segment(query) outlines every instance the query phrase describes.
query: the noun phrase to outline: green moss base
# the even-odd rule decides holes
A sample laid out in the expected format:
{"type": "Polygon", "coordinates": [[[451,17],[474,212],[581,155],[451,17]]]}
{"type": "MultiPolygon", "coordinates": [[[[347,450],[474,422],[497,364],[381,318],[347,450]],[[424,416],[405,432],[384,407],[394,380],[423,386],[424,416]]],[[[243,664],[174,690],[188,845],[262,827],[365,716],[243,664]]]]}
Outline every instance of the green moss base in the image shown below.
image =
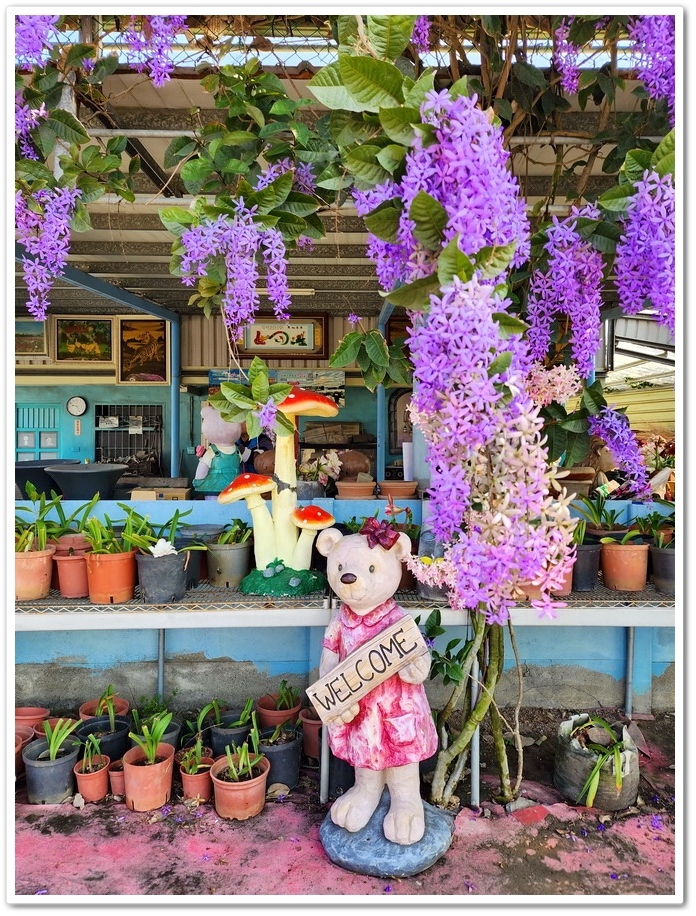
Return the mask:
{"type": "Polygon", "coordinates": [[[325,590],[327,585],[326,576],[320,572],[309,570],[295,570],[288,568],[284,568],[279,572],[270,577],[263,576],[263,570],[253,569],[240,583],[239,590],[242,594],[278,597],[294,597],[325,590]],[[299,583],[291,585],[289,581],[299,579],[299,583]]]}

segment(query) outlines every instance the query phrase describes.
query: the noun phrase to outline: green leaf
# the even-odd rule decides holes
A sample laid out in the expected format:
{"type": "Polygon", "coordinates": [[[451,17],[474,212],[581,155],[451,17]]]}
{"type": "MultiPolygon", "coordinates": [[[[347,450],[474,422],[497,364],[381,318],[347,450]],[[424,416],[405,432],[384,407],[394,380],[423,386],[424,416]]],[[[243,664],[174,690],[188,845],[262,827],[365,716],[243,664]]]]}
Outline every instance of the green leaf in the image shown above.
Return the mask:
{"type": "Polygon", "coordinates": [[[386,300],[394,305],[412,310],[426,310],[430,304],[430,296],[438,292],[439,288],[439,280],[435,274],[430,276],[418,279],[409,284],[403,285],[386,294],[382,294],[386,300]]]}
{"type": "Polygon", "coordinates": [[[373,329],[366,335],[364,343],[367,354],[374,365],[385,368],[389,365],[389,357],[388,348],[385,340],[379,330],[373,329]]]}
{"type": "Polygon", "coordinates": [[[206,181],[213,172],[213,164],[209,161],[197,158],[188,161],[184,164],[181,170],[181,177],[187,190],[192,194],[198,194],[206,181]]]}
{"type": "Polygon", "coordinates": [[[506,312],[494,312],[492,316],[498,325],[500,335],[502,339],[507,339],[514,334],[522,334],[528,329],[528,325],[520,319],[506,312]]]}
{"type": "Polygon", "coordinates": [[[66,68],[75,67],[81,67],[85,58],[93,59],[95,55],[95,46],[81,43],[76,43],[68,48],[66,55],[65,62],[66,68]]]}
{"type": "Polygon", "coordinates": [[[507,269],[514,255],[517,245],[516,241],[514,241],[502,246],[486,246],[476,253],[475,260],[476,269],[480,270],[482,278],[489,279],[497,277],[507,269]]]}
{"type": "Polygon", "coordinates": [[[337,62],[321,68],[318,72],[307,84],[308,88],[320,102],[330,109],[340,109],[358,112],[363,111],[363,106],[355,100],[344,84],[339,68],[339,63],[337,62]]]}
{"type": "Polygon", "coordinates": [[[419,191],[413,199],[409,211],[409,218],[415,222],[414,233],[415,237],[424,245],[431,250],[437,250],[441,247],[443,240],[443,232],[448,220],[447,213],[442,205],[435,198],[423,191],[419,191]]]}
{"type": "MultiPolygon", "coordinates": [[[[269,382],[268,375],[265,371],[256,373],[252,379],[250,370],[249,376],[251,384],[252,397],[257,403],[266,404],[270,396],[269,389],[269,382]]],[[[249,438],[252,438],[251,433],[249,438]]]]}
{"type": "Polygon", "coordinates": [[[364,383],[367,388],[370,392],[374,392],[378,385],[382,383],[385,375],[385,369],[370,364],[367,368],[362,371],[364,383]]]}
{"type": "Polygon", "coordinates": [[[88,175],[83,174],[77,177],[76,185],[82,192],[81,201],[86,204],[100,199],[103,195],[105,190],[103,184],[95,178],[88,175]]]}
{"type": "Polygon", "coordinates": [[[303,193],[295,191],[291,191],[283,202],[283,211],[291,213],[297,216],[306,216],[310,214],[315,213],[318,207],[317,201],[312,197],[303,193]]]}
{"type": "Polygon", "coordinates": [[[172,207],[166,207],[159,211],[159,217],[165,228],[177,236],[181,236],[183,232],[193,224],[194,216],[191,211],[182,207],[170,206],[172,207]]]}
{"type": "Polygon", "coordinates": [[[463,76],[454,82],[449,91],[450,96],[455,99],[461,96],[466,97],[470,95],[469,77],[463,76]]]}
{"type": "Polygon", "coordinates": [[[591,415],[597,415],[607,404],[602,389],[601,381],[597,380],[591,385],[586,387],[582,394],[581,402],[587,409],[591,415]]]}
{"type": "Polygon", "coordinates": [[[389,139],[405,146],[410,146],[415,138],[414,123],[420,123],[420,114],[418,109],[414,107],[403,106],[379,109],[379,120],[382,127],[389,139]]]}
{"type": "Polygon", "coordinates": [[[429,69],[422,73],[412,87],[404,90],[404,100],[405,106],[416,109],[418,113],[418,117],[414,120],[420,120],[420,107],[426,96],[434,87],[435,70],[429,69]]]}
{"type": "Polygon", "coordinates": [[[570,431],[566,431],[565,462],[567,466],[571,466],[582,463],[589,451],[589,437],[586,432],[582,433],[577,433],[570,431]]]}
{"type": "Polygon", "coordinates": [[[517,61],[512,68],[512,73],[519,82],[534,89],[541,89],[548,85],[545,77],[542,71],[537,67],[523,61],[517,61]]]}
{"type": "Polygon", "coordinates": [[[378,161],[388,172],[392,173],[396,171],[402,163],[406,155],[407,151],[404,146],[397,144],[390,144],[380,150],[376,157],[378,161]]]}
{"type": "Polygon", "coordinates": [[[635,192],[635,188],[631,185],[618,185],[609,189],[599,196],[597,200],[598,205],[604,209],[614,212],[622,212],[626,210],[630,198],[635,192]]]}
{"type": "Polygon", "coordinates": [[[367,29],[368,37],[375,51],[381,58],[391,61],[400,56],[410,41],[416,17],[412,16],[389,15],[383,16],[373,16],[367,15],[367,29]]]}
{"type": "Polygon", "coordinates": [[[473,277],[474,269],[473,260],[459,249],[459,232],[443,249],[438,258],[438,279],[442,287],[450,285],[454,275],[465,282],[473,277]]]}
{"type": "Polygon", "coordinates": [[[341,341],[329,360],[329,365],[333,368],[339,368],[354,363],[363,340],[363,334],[359,332],[355,331],[347,334],[341,341]]]}
{"type": "Polygon", "coordinates": [[[37,161],[23,158],[17,161],[15,166],[17,179],[21,180],[38,181],[44,182],[47,185],[53,186],[56,182],[53,173],[44,163],[37,161]]]}
{"type": "Polygon", "coordinates": [[[53,109],[43,124],[58,138],[70,144],[74,144],[81,145],[89,141],[89,136],[80,122],[70,113],[62,109],[53,109]]]}
{"type": "Polygon", "coordinates": [[[345,163],[354,175],[370,185],[382,183],[391,178],[390,173],[383,168],[376,159],[381,148],[371,145],[363,145],[352,149],[345,157],[345,163]]]}
{"type": "Polygon", "coordinates": [[[339,70],[342,81],[351,95],[361,106],[361,110],[378,112],[380,108],[398,107],[403,101],[402,85],[403,77],[399,70],[391,63],[366,57],[346,56],[339,59],[339,70]]]}
{"type": "Polygon", "coordinates": [[[676,150],[675,131],[673,128],[668,134],[663,137],[653,154],[652,159],[652,165],[656,168],[659,162],[664,158],[668,156],[674,156],[676,150]]]}
{"type": "Polygon", "coordinates": [[[611,77],[606,73],[601,70],[597,71],[597,81],[598,85],[610,103],[613,103],[615,96],[615,86],[611,77]]]}
{"type": "Polygon", "coordinates": [[[82,232],[89,231],[92,227],[89,213],[83,201],[78,201],[69,225],[74,232],[82,232]]]}
{"type": "Polygon", "coordinates": [[[265,125],[265,118],[262,111],[256,106],[248,102],[245,102],[244,107],[247,115],[261,128],[265,125]]]}
{"type": "Polygon", "coordinates": [[[389,242],[395,243],[397,240],[397,233],[402,210],[392,205],[382,205],[363,219],[367,229],[379,238],[389,242]]]}
{"type": "Polygon", "coordinates": [[[675,152],[662,157],[653,167],[656,172],[662,177],[668,174],[674,175],[676,167],[676,163],[675,152]]]}
{"type": "Polygon", "coordinates": [[[559,421],[559,426],[568,432],[575,433],[586,433],[588,428],[587,419],[577,418],[571,416],[572,417],[559,421]]]}
{"type": "Polygon", "coordinates": [[[494,109],[499,118],[508,122],[512,120],[513,113],[511,104],[507,99],[499,98],[494,101],[494,109]]]}
{"type": "Polygon", "coordinates": [[[408,385],[412,384],[412,371],[409,363],[406,359],[397,360],[391,359],[387,369],[387,374],[392,381],[398,385],[408,385]]]}
{"type": "Polygon", "coordinates": [[[490,378],[495,375],[500,375],[508,369],[512,360],[512,353],[508,351],[498,354],[488,368],[488,377],[490,378]]]}
{"type": "Polygon", "coordinates": [[[297,107],[297,102],[294,101],[288,98],[282,98],[273,103],[270,110],[270,114],[275,115],[285,115],[294,113],[297,107]]]}
{"type": "Polygon", "coordinates": [[[627,153],[622,170],[630,182],[634,182],[642,178],[644,171],[650,168],[652,156],[651,151],[639,149],[634,149],[627,153]]]}

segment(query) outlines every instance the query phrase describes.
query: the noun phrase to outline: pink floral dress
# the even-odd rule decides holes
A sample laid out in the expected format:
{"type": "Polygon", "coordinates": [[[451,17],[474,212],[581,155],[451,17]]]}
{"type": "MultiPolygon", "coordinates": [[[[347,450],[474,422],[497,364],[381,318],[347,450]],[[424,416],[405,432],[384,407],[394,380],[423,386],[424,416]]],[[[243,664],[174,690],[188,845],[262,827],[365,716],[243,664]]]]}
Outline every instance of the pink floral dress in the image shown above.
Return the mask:
{"type": "MultiPolygon", "coordinates": [[[[423,684],[414,685],[403,682],[397,673],[376,687],[359,701],[360,710],[355,719],[346,724],[332,724],[328,726],[329,744],[333,753],[353,766],[377,770],[401,766],[428,758],[437,751],[437,733],[423,684]]],[[[339,655],[339,662],[382,630],[407,616],[392,598],[363,616],[356,614],[348,605],[342,604],[338,613],[330,623],[324,635],[323,646],[339,655]]]]}

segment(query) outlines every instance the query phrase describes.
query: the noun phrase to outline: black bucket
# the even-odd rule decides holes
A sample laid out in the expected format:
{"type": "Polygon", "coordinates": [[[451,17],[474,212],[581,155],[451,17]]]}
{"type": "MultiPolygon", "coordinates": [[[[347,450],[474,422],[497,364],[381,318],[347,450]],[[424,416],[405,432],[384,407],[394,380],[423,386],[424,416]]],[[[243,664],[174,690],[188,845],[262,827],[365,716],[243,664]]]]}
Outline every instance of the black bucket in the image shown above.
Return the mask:
{"type": "Polygon", "coordinates": [[[572,574],[572,591],[585,592],[593,590],[597,587],[601,548],[601,543],[580,545],[577,548],[577,554],[572,574]]]}
{"type": "Polygon", "coordinates": [[[138,567],[138,579],[141,600],[145,603],[155,605],[169,604],[183,599],[186,589],[186,571],[191,552],[187,551],[182,553],[156,557],[143,554],[135,554],[138,567]]]}
{"type": "Polygon", "coordinates": [[[267,787],[277,783],[285,785],[290,789],[295,788],[299,782],[300,765],[303,741],[302,728],[298,726],[294,730],[294,738],[283,743],[270,745],[262,743],[264,738],[269,738],[274,732],[274,728],[262,729],[261,734],[261,742],[259,748],[260,752],[269,759],[271,765],[267,780],[267,787]]]}

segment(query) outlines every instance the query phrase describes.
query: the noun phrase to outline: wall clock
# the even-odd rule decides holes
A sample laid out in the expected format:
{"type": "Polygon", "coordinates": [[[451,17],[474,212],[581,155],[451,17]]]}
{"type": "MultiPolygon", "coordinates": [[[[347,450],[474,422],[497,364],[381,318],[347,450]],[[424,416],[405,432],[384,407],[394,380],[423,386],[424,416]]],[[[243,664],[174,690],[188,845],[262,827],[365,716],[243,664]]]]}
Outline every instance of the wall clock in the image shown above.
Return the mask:
{"type": "Polygon", "coordinates": [[[87,402],[82,396],[74,396],[69,398],[66,405],[69,414],[76,417],[82,416],[87,411],[87,402]]]}

